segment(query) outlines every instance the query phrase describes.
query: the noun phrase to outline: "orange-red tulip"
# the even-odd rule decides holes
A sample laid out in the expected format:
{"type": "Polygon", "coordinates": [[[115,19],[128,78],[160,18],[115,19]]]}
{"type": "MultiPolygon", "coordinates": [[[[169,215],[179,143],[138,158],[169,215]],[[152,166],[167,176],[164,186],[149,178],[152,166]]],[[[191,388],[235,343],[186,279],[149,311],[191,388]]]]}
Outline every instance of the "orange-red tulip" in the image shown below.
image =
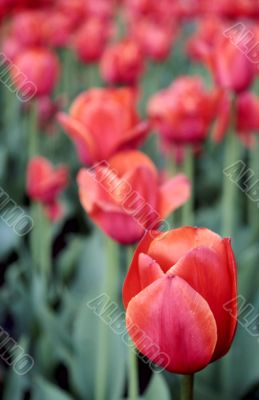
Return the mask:
{"type": "Polygon", "coordinates": [[[60,113],[58,118],[67,133],[75,143],[79,157],[82,163],[87,165],[91,165],[98,161],[106,160],[121,149],[137,147],[146,136],[148,132],[148,123],[140,121],[136,111],[136,99],[135,92],[129,88],[115,89],[99,89],[95,88],[81,94],[74,102],[71,107],[69,114],[60,113]]]}
{"type": "Polygon", "coordinates": [[[233,340],[237,322],[237,302],[236,263],[229,238],[223,239],[208,229],[202,228],[183,227],[164,233],[160,233],[155,236],[148,233],[139,244],[135,253],[123,287],[123,299],[126,310],[126,324],[130,335],[137,348],[152,361],[174,373],[190,374],[200,370],[227,353],[233,340]],[[157,349],[166,354],[165,361],[157,359],[157,349]]]}
{"type": "Polygon", "coordinates": [[[101,59],[101,75],[105,81],[111,84],[115,84],[136,85],[143,71],[144,67],[143,58],[143,54],[137,42],[131,39],[125,39],[117,43],[111,45],[107,47],[101,59]]]}
{"type": "Polygon", "coordinates": [[[194,144],[201,143],[208,135],[210,126],[215,116],[218,99],[218,95],[215,91],[211,92],[206,91],[200,77],[193,77],[183,76],[174,81],[170,87],[154,95],[150,100],[148,106],[148,113],[153,124],[158,130],[166,141],[172,142],[178,144],[194,144]]]}
{"type": "Polygon", "coordinates": [[[109,236],[120,243],[125,244],[132,244],[138,241],[143,235],[146,229],[157,228],[172,211],[180,206],[188,200],[190,193],[190,184],[188,180],[184,175],[180,174],[169,180],[163,183],[159,183],[159,177],[157,169],[150,159],[143,153],[136,151],[125,151],[117,154],[107,162],[107,164],[97,166],[92,170],[83,169],[79,172],[78,181],[81,204],[94,222],[109,236]]]}
{"type": "Polygon", "coordinates": [[[68,180],[68,172],[66,167],[62,166],[55,169],[47,159],[38,156],[30,160],[27,172],[27,192],[30,198],[34,200],[42,203],[48,216],[51,220],[55,220],[61,217],[63,212],[63,209],[58,200],[58,197],[62,190],[66,187],[68,180]]]}
{"type": "Polygon", "coordinates": [[[48,49],[44,48],[37,48],[33,49],[29,49],[24,51],[15,58],[15,67],[11,71],[11,76],[13,81],[21,93],[26,90],[26,86],[24,89],[24,80],[26,77],[26,81],[32,82],[35,86],[37,90],[36,96],[42,96],[51,94],[54,87],[57,82],[59,74],[59,62],[57,57],[54,52],[48,49]]]}

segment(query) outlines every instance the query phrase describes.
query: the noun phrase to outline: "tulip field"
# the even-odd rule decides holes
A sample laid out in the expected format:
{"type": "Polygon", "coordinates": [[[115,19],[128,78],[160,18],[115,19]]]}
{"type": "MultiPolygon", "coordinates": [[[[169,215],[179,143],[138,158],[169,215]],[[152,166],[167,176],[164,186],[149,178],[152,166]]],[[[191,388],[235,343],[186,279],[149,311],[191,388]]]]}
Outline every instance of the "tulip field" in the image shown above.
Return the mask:
{"type": "Polygon", "coordinates": [[[0,400],[259,400],[259,46],[259,0],[0,0],[0,400]]]}

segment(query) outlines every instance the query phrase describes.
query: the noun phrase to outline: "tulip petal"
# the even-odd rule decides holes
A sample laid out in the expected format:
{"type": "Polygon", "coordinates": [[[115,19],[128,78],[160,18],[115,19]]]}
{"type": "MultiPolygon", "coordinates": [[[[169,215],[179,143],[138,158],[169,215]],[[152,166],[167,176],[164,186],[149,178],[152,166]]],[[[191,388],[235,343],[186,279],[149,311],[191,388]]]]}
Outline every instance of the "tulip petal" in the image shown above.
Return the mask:
{"type": "Polygon", "coordinates": [[[233,319],[229,313],[224,310],[224,305],[232,299],[235,294],[234,288],[236,287],[235,278],[236,274],[232,260],[229,267],[228,262],[223,263],[214,250],[204,247],[199,247],[190,251],[173,266],[167,273],[169,275],[175,275],[179,276],[191,285],[191,287],[201,295],[208,303],[214,316],[217,326],[217,331],[218,339],[213,358],[219,358],[227,352],[233,338],[233,319]]]}
{"type": "Polygon", "coordinates": [[[175,229],[165,233],[161,233],[150,245],[148,252],[149,256],[159,263],[164,272],[171,268],[175,263],[189,251],[194,248],[202,246],[212,248],[225,260],[225,248],[221,237],[207,228],[183,227],[181,228],[175,229]]]}
{"type": "Polygon", "coordinates": [[[126,323],[129,334],[140,352],[159,365],[174,373],[189,374],[196,372],[207,366],[210,361],[214,351],[217,339],[217,329],[214,317],[207,302],[186,282],[178,276],[167,276],[156,281],[147,287],[131,300],[126,311],[126,323]],[[167,357],[159,357],[158,352],[166,353],[167,357]],[[139,337],[142,332],[141,338],[139,337]]]}
{"type": "Polygon", "coordinates": [[[139,257],[141,253],[147,253],[150,245],[153,240],[161,234],[155,231],[149,231],[145,233],[145,234],[135,250],[132,261],[125,279],[122,291],[123,301],[125,308],[127,308],[128,304],[132,297],[136,295],[141,291],[142,287],[139,274],[139,257]]]}
{"type": "Polygon", "coordinates": [[[92,164],[99,159],[98,154],[98,150],[97,152],[96,146],[91,136],[80,122],[70,117],[63,113],[58,113],[58,121],[63,127],[65,131],[72,140],[74,140],[77,151],[81,162],[87,165],[91,165],[92,164]]]}
{"type": "Polygon", "coordinates": [[[164,274],[160,267],[158,263],[155,262],[152,258],[147,255],[143,253],[142,252],[139,256],[139,273],[141,285],[142,289],[154,282],[156,280],[164,276],[164,274]]]}
{"type": "Polygon", "coordinates": [[[160,187],[159,194],[159,213],[162,219],[167,217],[171,212],[185,203],[188,199],[190,197],[191,187],[190,183],[187,177],[182,174],[180,174],[166,182],[160,187]]]}

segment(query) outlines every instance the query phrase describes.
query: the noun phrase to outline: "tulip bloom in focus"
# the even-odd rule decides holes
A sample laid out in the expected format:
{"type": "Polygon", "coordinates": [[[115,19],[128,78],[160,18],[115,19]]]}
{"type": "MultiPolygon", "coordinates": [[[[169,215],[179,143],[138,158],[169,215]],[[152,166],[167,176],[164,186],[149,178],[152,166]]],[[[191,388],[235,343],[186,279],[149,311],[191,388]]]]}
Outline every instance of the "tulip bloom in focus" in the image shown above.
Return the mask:
{"type": "Polygon", "coordinates": [[[27,173],[27,193],[32,200],[40,202],[43,206],[48,217],[51,221],[55,221],[61,217],[63,213],[63,209],[57,198],[63,189],[67,186],[68,178],[68,172],[66,167],[62,166],[55,169],[48,160],[42,157],[34,157],[29,163],[27,173]]]}
{"type": "Polygon", "coordinates": [[[110,237],[122,244],[132,244],[138,241],[143,235],[146,229],[157,229],[168,215],[174,210],[186,202],[190,195],[190,184],[187,178],[182,174],[177,175],[164,183],[160,183],[157,169],[151,160],[144,154],[138,151],[125,151],[117,154],[106,163],[98,165],[90,170],[82,169],[79,173],[78,178],[79,192],[81,204],[94,222],[110,237]]]}
{"type": "Polygon", "coordinates": [[[35,86],[37,90],[37,96],[42,96],[51,94],[57,82],[59,74],[59,62],[54,52],[48,49],[44,48],[37,48],[33,49],[26,50],[20,54],[14,59],[16,67],[11,70],[11,76],[13,81],[17,87],[21,92],[26,89],[26,85],[24,85],[24,76],[26,77],[26,81],[32,82],[35,86]],[[17,73],[17,68],[20,73],[17,73]]]}
{"type": "Polygon", "coordinates": [[[61,124],[67,133],[75,143],[79,157],[82,163],[87,165],[91,165],[98,161],[105,160],[109,158],[116,152],[122,149],[137,147],[145,138],[148,132],[148,123],[140,121],[136,111],[136,97],[134,91],[126,88],[118,89],[99,89],[95,88],[83,93],[73,102],[69,114],[60,113],[58,119],[61,124]]]}
{"type": "Polygon", "coordinates": [[[218,99],[218,94],[215,92],[207,92],[204,87],[200,77],[190,77],[184,76],[174,81],[170,87],[154,95],[150,100],[148,106],[148,113],[154,126],[158,130],[162,137],[167,142],[177,144],[200,144],[208,135],[210,126],[215,116],[218,99]]]}
{"type": "Polygon", "coordinates": [[[143,71],[144,66],[143,59],[143,55],[141,50],[138,44],[134,41],[130,39],[125,39],[118,43],[109,46],[105,51],[102,57],[101,62],[101,74],[104,80],[111,84],[115,84],[136,85],[139,78],[143,71]]]}
{"type": "Polygon", "coordinates": [[[129,334],[138,349],[152,361],[174,373],[191,374],[202,369],[212,362],[222,357],[228,352],[234,337],[237,321],[237,300],[236,263],[229,238],[222,238],[208,229],[202,228],[183,227],[166,233],[146,234],[136,249],[132,262],[123,287],[123,300],[126,310],[126,323],[129,334]],[[163,361],[157,359],[159,350],[169,356],[163,361]],[[141,337],[140,332],[145,333],[150,347],[141,337]],[[150,342],[157,346],[151,347],[150,342]]]}

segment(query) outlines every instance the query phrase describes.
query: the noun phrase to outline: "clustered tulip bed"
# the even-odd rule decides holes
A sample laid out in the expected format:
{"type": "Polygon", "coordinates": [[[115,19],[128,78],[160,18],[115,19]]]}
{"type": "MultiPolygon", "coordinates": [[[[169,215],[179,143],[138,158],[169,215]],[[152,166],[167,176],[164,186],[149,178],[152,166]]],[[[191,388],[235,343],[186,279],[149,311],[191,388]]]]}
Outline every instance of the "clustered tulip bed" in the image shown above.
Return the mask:
{"type": "Polygon", "coordinates": [[[259,84],[259,0],[0,0],[0,101],[1,105],[0,186],[0,391],[2,400],[154,400],[252,400],[259,399],[259,272],[259,209],[259,84]]]}

